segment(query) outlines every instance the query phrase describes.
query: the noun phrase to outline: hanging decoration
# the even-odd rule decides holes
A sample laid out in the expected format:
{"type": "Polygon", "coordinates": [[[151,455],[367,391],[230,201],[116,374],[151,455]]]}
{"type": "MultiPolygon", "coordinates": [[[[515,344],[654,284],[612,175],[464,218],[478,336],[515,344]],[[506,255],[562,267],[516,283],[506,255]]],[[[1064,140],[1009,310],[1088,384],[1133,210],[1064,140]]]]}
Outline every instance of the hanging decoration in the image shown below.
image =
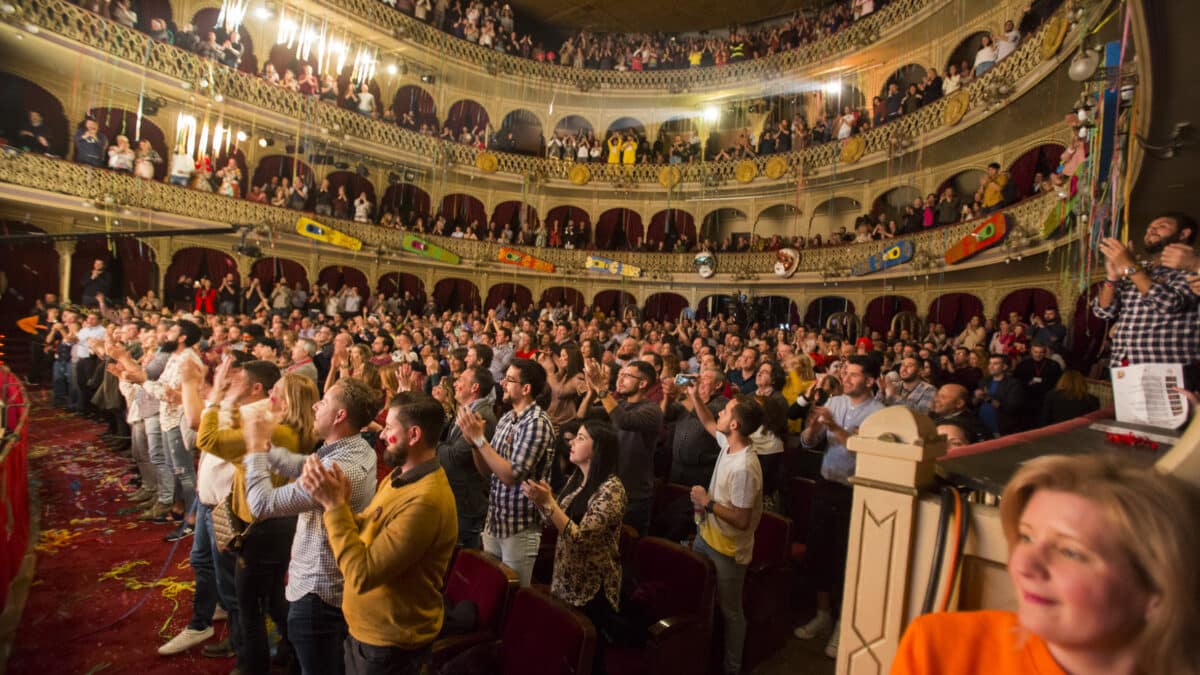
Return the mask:
{"type": "Polygon", "coordinates": [[[591,181],[591,171],[586,165],[577,163],[571,169],[568,175],[569,180],[572,184],[580,186],[585,185],[591,181]]]}
{"type": "Polygon", "coordinates": [[[853,163],[861,159],[865,151],[865,142],[862,135],[856,135],[848,138],[843,142],[839,159],[843,163],[853,163]]]}
{"type": "Polygon", "coordinates": [[[715,256],[709,252],[705,251],[697,254],[694,258],[693,263],[698,275],[702,278],[707,279],[713,277],[716,272],[716,263],[715,256]]]}
{"type": "Polygon", "coordinates": [[[668,166],[660,170],[658,178],[658,182],[665,188],[669,190],[674,188],[682,180],[682,173],[678,167],[672,166],[668,166]]]}
{"type": "Polygon", "coordinates": [[[741,183],[749,183],[757,176],[758,172],[756,164],[750,160],[741,160],[735,167],[734,175],[737,181],[741,183]]]}
{"type": "Polygon", "coordinates": [[[777,251],[777,259],[774,265],[774,273],[778,276],[784,278],[789,278],[794,275],[798,267],[800,259],[800,254],[796,249],[790,248],[782,248],[777,251]]]}
{"type": "Polygon", "coordinates": [[[476,167],[485,172],[489,173],[493,173],[497,171],[499,167],[499,160],[496,154],[490,151],[485,151],[478,154],[476,158],[476,167]]]}
{"type": "Polygon", "coordinates": [[[965,115],[969,105],[970,98],[968,92],[964,89],[960,89],[947,97],[942,112],[942,122],[944,126],[949,127],[958,124],[965,115]]]}
{"type": "Polygon", "coordinates": [[[787,160],[783,157],[777,155],[770,158],[765,165],[765,175],[772,180],[777,180],[786,174],[789,168],[787,160]]]}

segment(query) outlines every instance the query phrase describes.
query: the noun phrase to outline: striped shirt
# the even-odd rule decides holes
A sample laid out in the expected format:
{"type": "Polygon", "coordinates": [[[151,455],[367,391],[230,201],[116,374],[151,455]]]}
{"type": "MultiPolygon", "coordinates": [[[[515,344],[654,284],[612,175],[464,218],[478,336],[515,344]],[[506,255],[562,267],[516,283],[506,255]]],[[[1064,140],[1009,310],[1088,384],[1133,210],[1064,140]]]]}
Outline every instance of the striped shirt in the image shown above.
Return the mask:
{"type": "Polygon", "coordinates": [[[540,526],[541,518],[533,504],[521,493],[520,484],[526,480],[549,480],[555,435],[549,416],[538,404],[530,404],[521,414],[509,410],[497,424],[491,445],[501,457],[511,463],[514,482],[511,486],[504,484],[495,474],[491,475],[489,501],[485,532],[497,538],[505,538],[516,534],[532,526],[540,526]]]}
{"type": "MultiPolygon", "coordinates": [[[[335,607],[341,607],[343,581],[326,534],[321,506],[296,481],[275,489],[271,482],[271,472],[290,478],[299,477],[307,456],[294,454],[281,447],[272,447],[270,453],[249,453],[244,457],[247,499],[255,519],[298,515],[296,532],[293,540],[285,596],[293,603],[309,593],[315,593],[326,603],[335,607]]],[[[348,477],[352,488],[350,507],[355,514],[366,508],[374,495],[376,483],[376,455],[374,449],[358,434],[319,447],[316,454],[327,469],[336,463],[348,477]]]]}

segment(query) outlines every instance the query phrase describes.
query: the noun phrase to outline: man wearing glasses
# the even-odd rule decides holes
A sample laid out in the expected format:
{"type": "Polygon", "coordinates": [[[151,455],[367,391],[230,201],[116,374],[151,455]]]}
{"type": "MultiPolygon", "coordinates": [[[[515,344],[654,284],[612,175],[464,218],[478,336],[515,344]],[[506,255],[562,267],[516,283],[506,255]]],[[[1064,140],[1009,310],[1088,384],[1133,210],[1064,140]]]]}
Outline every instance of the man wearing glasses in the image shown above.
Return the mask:
{"type": "Polygon", "coordinates": [[[546,389],[546,373],[541,365],[529,359],[513,359],[501,381],[505,401],[513,408],[500,419],[490,442],[484,436],[484,419],[468,406],[460,406],[457,423],[463,437],[472,443],[475,467],[485,476],[490,476],[489,504],[482,538],[483,548],[517,572],[522,586],[529,586],[541,536],[541,519],[534,505],[522,493],[520,487],[525,480],[549,481],[555,435],[549,417],[537,401],[546,389]]]}
{"type": "Polygon", "coordinates": [[[652,515],[654,453],[656,442],[663,420],[662,409],[646,395],[658,380],[654,366],[644,361],[632,361],[620,367],[616,381],[615,391],[610,392],[601,367],[595,360],[589,360],[585,367],[585,376],[591,392],[604,407],[618,433],[620,448],[618,463],[618,474],[626,489],[628,499],[624,521],[635,528],[640,536],[647,535],[652,515]]]}

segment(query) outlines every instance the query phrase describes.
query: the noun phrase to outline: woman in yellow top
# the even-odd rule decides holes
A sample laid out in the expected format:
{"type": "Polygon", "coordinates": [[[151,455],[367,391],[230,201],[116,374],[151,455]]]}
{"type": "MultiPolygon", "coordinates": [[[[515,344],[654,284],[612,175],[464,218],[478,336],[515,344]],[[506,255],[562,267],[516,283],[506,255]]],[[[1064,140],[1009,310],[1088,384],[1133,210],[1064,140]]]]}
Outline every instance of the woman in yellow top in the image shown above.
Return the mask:
{"type": "Polygon", "coordinates": [[[631,165],[635,163],[636,159],[636,152],[638,144],[633,135],[631,134],[626,136],[622,149],[622,163],[625,165],[631,165]]]}
{"type": "Polygon", "coordinates": [[[1006,487],[1001,502],[1001,520],[1009,546],[1008,572],[1017,593],[1017,613],[990,611],[930,614],[916,619],[905,633],[892,666],[891,675],[998,675],[1019,674],[1200,675],[1200,496],[1195,488],[1142,463],[1109,455],[1045,456],[1026,463],[1006,487]]]}
{"type": "MultiPolygon", "coordinates": [[[[794,352],[785,357],[782,364],[787,374],[787,379],[782,389],[782,393],[789,406],[796,402],[797,398],[806,393],[815,381],[816,377],[811,358],[805,353],[798,353],[794,352]]],[[[788,421],[788,432],[793,433],[800,433],[803,428],[803,417],[788,421]]]]}
{"type": "Polygon", "coordinates": [[[622,142],[619,132],[613,131],[606,143],[608,150],[607,164],[618,164],[620,161],[622,142]]]}

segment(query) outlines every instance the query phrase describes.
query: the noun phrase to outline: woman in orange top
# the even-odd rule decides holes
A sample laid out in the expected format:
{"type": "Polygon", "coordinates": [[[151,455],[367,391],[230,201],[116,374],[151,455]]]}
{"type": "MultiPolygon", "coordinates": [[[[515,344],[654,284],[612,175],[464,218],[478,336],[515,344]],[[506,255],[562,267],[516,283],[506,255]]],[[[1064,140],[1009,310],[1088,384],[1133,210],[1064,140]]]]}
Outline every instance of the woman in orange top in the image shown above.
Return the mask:
{"type": "Polygon", "coordinates": [[[1018,597],[1018,613],[994,611],[931,614],[919,618],[908,627],[892,666],[891,675],[1051,674],[1200,675],[1200,498],[1193,487],[1133,460],[1101,455],[1045,457],[1028,462],[1008,484],[1001,501],[1001,519],[1010,550],[1008,569],[1018,597]]]}

